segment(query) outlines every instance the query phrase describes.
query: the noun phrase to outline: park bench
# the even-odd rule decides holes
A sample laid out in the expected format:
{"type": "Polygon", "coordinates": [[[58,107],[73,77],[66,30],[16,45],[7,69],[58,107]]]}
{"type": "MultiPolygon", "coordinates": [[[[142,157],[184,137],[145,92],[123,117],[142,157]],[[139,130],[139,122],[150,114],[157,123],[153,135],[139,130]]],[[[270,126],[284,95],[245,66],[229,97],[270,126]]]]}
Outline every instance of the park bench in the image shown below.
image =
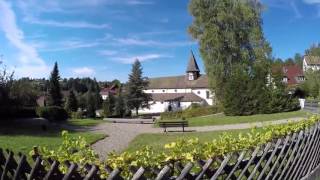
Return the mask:
{"type": "Polygon", "coordinates": [[[159,126],[163,128],[164,128],[164,132],[167,132],[167,128],[172,127],[182,127],[182,131],[185,132],[184,128],[187,127],[188,127],[188,121],[183,120],[181,121],[162,121],[158,122],[159,126]]]}

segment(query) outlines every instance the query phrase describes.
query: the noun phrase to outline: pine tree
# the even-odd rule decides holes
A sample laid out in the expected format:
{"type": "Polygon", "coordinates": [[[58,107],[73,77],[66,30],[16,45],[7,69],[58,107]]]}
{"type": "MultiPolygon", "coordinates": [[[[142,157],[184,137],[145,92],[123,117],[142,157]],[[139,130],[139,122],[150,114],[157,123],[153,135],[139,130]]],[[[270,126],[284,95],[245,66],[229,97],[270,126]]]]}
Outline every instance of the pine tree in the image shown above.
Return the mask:
{"type": "Polygon", "coordinates": [[[124,117],[126,110],[126,106],[123,98],[120,94],[116,99],[115,106],[114,110],[116,115],[120,117],[124,117]]]}
{"type": "Polygon", "coordinates": [[[73,112],[77,111],[78,107],[78,102],[75,95],[73,91],[71,90],[69,93],[69,95],[66,101],[65,109],[69,112],[73,112]]]}
{"type": "Polygon", "coordinates": [[[142,69],[141,64],[138,59],[136,59],[132,66],[132,70],[130,75],[129,76],[129,80],[127,86],[127,98],[126,96],[128,106],[131,110],[135,110],[137,116],[139,108],[144,108],[149,106],[148,101],[150,100],[150,96],[148,94],[144,93],[144,91],[147,87],[149,83],[147,79],[148,78],[143,77],[142,69]]]}
{"type": "Polygon", "coordinates": [[[86,95],[87,97],[87,104],[86,102],[87,108],[86,106],[87,112],[87,117],[91,118],[95,118],[96,116],[96,105],[95,98],[92,92],[90,91],[88,91],[86,95]]]}
{"type": "Polygon", "coordinates": [[[58,65],[56,61],[55,64],[49,80],[49,94],[48,105],[53,106],[62,106],[62,97],[63,99],[61,92],[60,84],[59,82],[60,78],[59,74],[58,65]]]}

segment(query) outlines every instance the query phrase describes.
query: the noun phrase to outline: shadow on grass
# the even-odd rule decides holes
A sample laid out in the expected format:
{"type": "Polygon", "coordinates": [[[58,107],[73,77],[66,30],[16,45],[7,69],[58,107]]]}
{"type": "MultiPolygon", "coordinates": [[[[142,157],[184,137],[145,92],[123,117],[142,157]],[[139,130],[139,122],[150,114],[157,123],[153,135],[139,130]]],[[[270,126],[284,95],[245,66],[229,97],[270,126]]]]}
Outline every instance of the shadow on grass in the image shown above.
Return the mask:
{"type": "Polygon", "coordinates": [[[70,132],[76,132],[83,131],[87,130],[87,128],[79,126],[71,125],[66,122],[56,123],[49,122],[49,121],[44,119],[38,118],[33,118],[29,119],[22,119],[0,120],[0,135],[20,136],[21,135],[35,136],[35,137],[39,136],[46,137],[53,137],[60,136],[61,131],[63,130],[67,130],[70,132]]]}

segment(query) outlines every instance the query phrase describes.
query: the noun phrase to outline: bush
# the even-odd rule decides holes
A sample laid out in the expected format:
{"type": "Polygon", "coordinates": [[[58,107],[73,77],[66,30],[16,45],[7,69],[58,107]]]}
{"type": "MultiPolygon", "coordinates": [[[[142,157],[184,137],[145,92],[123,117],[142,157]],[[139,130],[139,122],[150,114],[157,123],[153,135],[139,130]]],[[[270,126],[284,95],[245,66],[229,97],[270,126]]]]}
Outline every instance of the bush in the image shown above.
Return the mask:
{"type": "MultiPolygon", "coordinates": [[[[128,179],[132,178],[132,174],[130,170],[142,167],[152,169],[157,169],[164,166],[164,164],[171,164],[180,163],[185,164],[189,162],[196,163],[206,159],[222,157],[229,153],[235,152],[239,152],[257,147],[272,141],[278,138],[282,138],[312,127],[320,121],[320,116],[314,116],[306,120],[284,124],[264,127],[258,131],[254,128],[248,133],[235,135],[230,132],[222,134],[219,137],[208,142],[202,142],[195,138],[190,139],[183,138],[165,145],[161,153],[151,147],[147,146],[133,152],[124,152],[120,154],[115,152],[108,154],[108,159],[104,162],[99,161],[98,157],[83,137],[72,138],[65,130],[62,134],[63,141],[60,147],[56,148],[59,150],[53,150],[46,147],[40,147],[39,152],[43,159],[51,159],[63,162],[66,160],[79,164],[80,169],[85,169],[86,164],[95,164],[101,167],[107,165],[114,169],[118,168],[122,170],[121,174],[128,179]]],[[[64,163],[60,163],[59,169],[64,173],[66,173],[68,169],[64,163]]],[[[101,178],[105,178],[107,174],[108,174],[104,168],[101,168],[101,178]]],[[[155,177],[148,177],[153,174],[146,174],[149,179],[155,179],[155,177]]],[[[37,155],[37,152],[31,151],[30,155],[37,155]]],[[[50,167],[50,163],[45,163],[46,168],[50,167]]]]}
{"type": "Polygon", "coordinates": [[[65,109],[62,108],[57,106],[49,106],[47,107],[41,107],[37,108],[37,114],[38,116],[49,120],[50,121],[58,122],[62,121],[66,121],[68,118],[68,114],[65,109]]]}
{"type": "Polygon", "coordinates": [[[185,110],[173,112],[165,112],[160,115],[162,120],[176,119],[189,118],[193,117],[202,116],[213,114],[220,112],[220,108],[216,106],[205,106],[207,107],[194,106],[192,107],[191,105],[191,107],[185,110]]]}
{"type": "Polygon", "coordinates": [[[82,111],[79,111],[75,112],[71,112],[71,118],[74,119],[83,119],[85,116],[83,112],[82,111]]]}
{"type": "Polygon", "coordinates": [[[1,119],[12,118],[32,118],[37,117],[36,110],[36,108],[34,107],[18,107],[14,108],[10,107],[0,107],[0,115],[1,119]]]}

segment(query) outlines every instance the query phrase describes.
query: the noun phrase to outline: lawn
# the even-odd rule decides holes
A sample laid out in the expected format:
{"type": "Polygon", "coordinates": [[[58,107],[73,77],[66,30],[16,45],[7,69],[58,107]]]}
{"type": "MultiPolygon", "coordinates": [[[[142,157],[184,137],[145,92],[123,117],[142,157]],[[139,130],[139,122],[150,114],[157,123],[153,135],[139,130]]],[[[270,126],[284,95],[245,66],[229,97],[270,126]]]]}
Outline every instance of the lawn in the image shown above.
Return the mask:
{"type": "Polygon", "coordinates": [[[186,138],[184,139],[197,138],[203,142],[207,142],[219,137],[219,135],[223,134],[224,132],[228,132],[235,136],[239,134],[240,133],[245,133],[250,131],[252,129],[245,129],[241,130],[220,131],[204,132],[199,132],[179,133],[173,133],[153,134],[143,134],[139,135],[132,141],[131,142],[128,147],[125,151],[133,152],[147,145],[153,147],[155,151],[159,151],[163,150],[165,144],[181,139],[186,138]]]}
{"type": "MultiPolygon", "coordinates": [[[[24,122],[26,121],[19,122],[18,120],[13,122],[8,122],[0,124],[0,148],[13,150],[15,152],[21,152],[24,154],[28,154],[31,149],[35,146],[46,146],[50,149],[56,149],[60,145],[62,141],[61,136],[61,131],[65,129],[58,125],[45,122],[40,120],[36,122],[24,122]]],[[[78,132],[71,129],[66,129],[70,132],[71,136],[80,136],[85,137],[90,144],[95,142],[105,137],[105,134],[97,134],[89,132],[78,132]]],[[[85,125],[94,125],[94,121],[98,120],[91,120],[87,119],[82,122],[82,120],[71,120],[68,124],[74,127],[81,127],[85,125]]]]}
{"type": "Polygon", "coordinates": [[[72,119],[68,121],[69,126],[70,125],[77,126],[86,127],[91,126],[95,126],[102,123],[106,123],[108,121],[104,121],[100,119],[72,119]]]}
{"type": "Polygon", "coordinates": [[[189,123],[189,126],[197,126],[218,125],[232,124],[243,123],[261,122],[277,120],[292,118],[297,117],[307,117],[309,113],[308,113],[304,111],[295,111],[291,112],[287,112],[270,114],[262,114],[247,116],[226,116],[223,114],[219,114],[200,117],[196,117],[187,119],[189,123]]]}

